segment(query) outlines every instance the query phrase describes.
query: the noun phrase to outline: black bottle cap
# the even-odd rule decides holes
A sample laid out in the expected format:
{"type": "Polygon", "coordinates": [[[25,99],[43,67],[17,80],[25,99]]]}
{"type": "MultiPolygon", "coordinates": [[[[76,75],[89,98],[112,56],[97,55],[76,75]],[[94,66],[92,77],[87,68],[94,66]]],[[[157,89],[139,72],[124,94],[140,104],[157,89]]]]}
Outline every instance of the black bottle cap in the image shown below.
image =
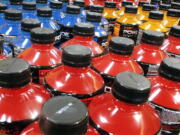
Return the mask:
{"type": "Polygon", "coordinates": [[[137,14],[138,8],[134,6],[129,5],[125,7],[125,13],[128,13],[137,14]]]}
{"type": "Polygon", "coordinates": [[[32,30],[30,29],[36,28],[41,26],[41,22],[39,20],[33,19],[23,19],[21,23],[21,30],[24,31],[29,32],[32,30]]]}
{"type": "Polygon", "coordinates": [[[62,58],[62,62],[66,65],[68,65],[74,67],[86,67],[90,65],[91,61],[91,50],[87,47],[80,45],[76,44],[78,45],[71,45],[64,48],[63,49],[62,58]]]}
{"type": "Polygon", "coordinates": [[[10,4],[13,5],[21,5],[23,1],[24,0],[9,0],[10,4]]]}
{"type": "Polygon", "coordinates": [[[169,34],[169,35],[180,38],[180,26],[176,25],[172,27],[171,28],[169,34]]]}
{"type": "Polygon", "coordinates": [[[131,55],[132,53],[134,48],[134,44],[135,44],[133,40],[129,38],[121,37],[115,37],[111,38],[109,45],[109,51],[115,53],[123,55],[131,55]]]}
{"type": "Polygon", "coordinates": [[[173,2],[175,2],[180,3],[180,0],[173,0],[173,2]]]}
{"type": "Polygon", "coordinates": [[[165,37],[164,33],[157,31],[146,30],[145,32],[144,30],[141,41],[145,43],[154,45],[159,46],[161,46],[163,42],[165,37]]]}
{"type": "Polygon", "coordinates": [[[21,20],[22,18],[22,12],[18,10],[7,9],[6,11],[5,9],[5,19],[10,20],[21,20]]]}
{"type": "Polygon", "coordinates": [[[29,2],[27,1],[26,3],[26,1],[22,3],[24,11],[25,10],[36,10],[36,2],[31,1],[33,2],[29,2]]]}
{"type": "Polygon", "coordinates": [[[7,5],[5,4],[0,3],[0,13],[5,13],[3,12],[7,9],[7,5]]]}
{"type": "Polygon", "coordinates": [[[80,7],[78,6],[72,5],[68,5],[67,7],[67,11],[65,11],[69,14],[79,14],[80,12],[80,7]]]}
{"type": "Polygon", "coordinates": [[[149,16],[150,19],[161,20],[163,20],[164,16],[164,14],[162,12],[158,11],[150,11],[149,16]]]}
{"type": "Polygon", "coordinates": [[[176,58],[165,58],[162,62],[159,68],[159,75],[171,80],[173,80],[179,82],[180,82],[180,60],[176,58]]]}
{"type": "Polygon", "coordinates": [[[151,4],[160,4],[160,0],[151,0],[151,4]]]}
{"type": "Polygon", "coordinates": [[[88,112],[87,108],[84,103],[83,103],[79,100],[73,97],[69,96],[61,96],[57,97],[54,97],[50,99],[43,105],[40,117],[39,124],[40,129],[43,134],[44,135],[57,135],[61,134],[66,135],[84,135],[87,131],[88,121],[89,117],[88,116],[88,112]]]}
{"type": "Polygon", "coordinates": [[[162,4],[171,4],[171,0],[161,0],[162,4]]]}
{"type": "Polygon", "coordinates": [[[93,36],[94,34],[94,25],[93,25],[89,23],[78,23],[76,24],[75,25],[73,31],[73,32],[75,35],[86,36],[93,36]]]}
{"type": "Polygon", "coordinates": [[[116,3],[111,1],[106,1],[105,3],[105,7],[108,8],[116,8],[116,3]]]}
{"type": "Polygon", "coordinates": [[[40,17],[52,17],[52,9],[47,7],[42,7],[44,8],[38,8],[37,11],[37,16],[40,17]]]}
{"type": "Polygon", "coordinates": [[[21,59],[17,58],[8,58],[4,60],[1,60],[0,65],[0,87],[10,88],[14,88],[21,87],[27,84],[31,81],[31,73],[29,64],[25,61],[21,59]]]}
{"type": "Polygon", "coordinates": [[[53,0],[51,0],[50,3],[50,8],[57,9],[61,9],[62,7],[62,2],[53,0]]]}
{"type": "Polygon", "coordinates": [[[144,1],[140,1],[138,4],[138,6],[142,7],[144,4],[149,4],[149,2],[144,1]]]}
{"type": "Polygon", "coordinates": [[[154,5],[150,4],[144,4],[143,7],[143,11],[149,11],[156,10],[156,7],[154,5]]]}
{"type": "Polygon", "coordinates": [[[31,40],[33,43],[46,44],[50,44],[54,42],[55,40],[55,33],[52,29],[44,28],[35,28],[31,30],[31,40]]]}
{"type": "Polygon", "coordinates": [[[80,7],[84,7],[85,5],[85,4],[84,0],[74,0],[73,3],[75,5],[80,7]]]}
{"type": "Polygon", "coordinates": [[[92,12],[87,12],[87,15],[86,20],[90,22],[101,22],[102,16],[100,13],[92,12]]]}
{"type": "Polygon", "coordinates": [[[165,4],[160,4],[159,6],[159,10],[162,10],[166,11],[172,6],[165,4]]]}
{"type": "Polygon", "coordinates": [[[100,5],[91,5],[89,11],[92,12],[103,13],[104,7],[100,5]]]}
{"type": "Polygon", "coordinates": [[[180,10],[174,9],[169,9],[167,13],[167,16],[176,17],[180,17],[180,10]]]}
{"type": "Polygon", "coordinates": [[[175,9],[179,9],[180,11],[180,3],[174,2],[171,3],[171,8],[175,9]]]}
{"type": "Polygon", "coordinates": [[[112,93],[114,96],[116,98],[120,100],[128,103],[137,104],[141,104],[147,101],[150,92],[151,84],[149,80],[143,76],[132,72],[125,72],[118,74],[115,79],[114,83],[112,87],[112,93]]]}
{"type": "Polygon", "coordinates": [[[121,6],[124,7],[128,5],[133,5],[133,2],[129,1],[122,1],[121,6]]]}
{"type": "Polygon", "coordinates": [[[36,0],[36,3],[45,4],[49,1],[47,0],[36,0]]]}

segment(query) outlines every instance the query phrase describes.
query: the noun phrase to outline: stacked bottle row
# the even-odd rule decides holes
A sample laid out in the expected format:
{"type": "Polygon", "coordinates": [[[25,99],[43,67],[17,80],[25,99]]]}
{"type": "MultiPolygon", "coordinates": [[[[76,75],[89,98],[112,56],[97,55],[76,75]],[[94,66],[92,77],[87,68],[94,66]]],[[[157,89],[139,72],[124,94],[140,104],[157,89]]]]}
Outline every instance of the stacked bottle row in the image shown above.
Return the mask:
{"type": "MultiPolygon", "coordinates": [[[[179,75],[180,65],[179,56],[180,26],[172,26],[167,36],[166,32],[144,29],[140,31],[139,46],[134,39],[123,37],[112,37],[118,25],[118,21],[114,24],[113,20],[102,18],[102,13],[105,12],[107,6],[114,2],[106,2],[104,11],[102,6],[92,5],[89,10],[94,12],[84,12],[80,7],[72,5],[67,6],[66,13],[58,11],[52,16],[54,17],[57,13],[61,19],[52,19],[51,17],[52,9],[42,7],[37,10],[38,21],[35,14],[35,19],[22,19],[22,12],[13,10],[3,10],[5,22],[1,27],[2,31],[1,52],[3,52],[3,47],[14,50],[13,56],[17,56],[19,58],[7,58],[1,54],[0,69],[0,91],[2,106],[0,114],[0,133],[19,135],[22,130],[21,135],[35,134],[54,135],[60,134],[67,135],[72,134],[76,135],[89,134],[89,135],[104,134],[130,135],[135,134],[151,135],[168,134],[179,135],[180,130],[179,95],[180,91],[179,81],[180,83],[179,75]],[[87,108],[78,100],[71,97],[61,96],[64,95],[72,96],[78,98],[88,106],[89,116],[89,125],[87,132],[88,118],[87,108]],[[8,34],[14,29],[14,34],[8,34]],[[168,55],[177,58],[167,58],[168,55]],[[80,13],[85,14],[84,18],[80,13]],[[29,126],[33,121],[37,121],[29,126]],[[27,45],[28,42],[28,47],[21,47],[27,45]],[[50,97],[56,97],[49,100],[50,97]]],[[[128,12],[137,10],[137,7],[125,6],[124,15],[128,12]]],[[[62,6],[64,3],[52,1],[50,3],[51,7],[56,7],[58,4],[62,6]]],[[[148,16],[162,16],[156,11],[151,11],[148,16]]],[[[84,5],[82,1],[73,1],[76,3],[84,5]]],[[[176,10],[175,12],[179,15],[179,10],[176,10]]],[[[175,9],[171,9],[167,11],[170,12],[175,9]]],[[[177,16],[173,17],[178,20],[177,16]]]]}

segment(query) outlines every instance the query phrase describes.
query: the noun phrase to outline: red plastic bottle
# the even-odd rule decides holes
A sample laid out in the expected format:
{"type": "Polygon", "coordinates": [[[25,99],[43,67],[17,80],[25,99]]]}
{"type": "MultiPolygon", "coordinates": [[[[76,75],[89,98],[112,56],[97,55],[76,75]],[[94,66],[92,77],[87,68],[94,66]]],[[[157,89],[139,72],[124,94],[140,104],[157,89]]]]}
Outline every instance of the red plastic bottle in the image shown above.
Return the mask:
{"type": "Polygon", "coordinates": [[[164,59],[160,66],[159,71],[159,76],[149,77],[152,83],[151,93],[149,99],[150,102],[151,100],[151,103],[155,108],[159,114],[161,119],[162,127],[162,135],[179,135],[180,133],[180,75],[180,60],[175,58],[168,58],[164,59]]]}
{"type": "Polygon", "coordinates": [[[164,34],[160,32],[156,31],[152,31],[148,30],[150,31],[144,31],[142,37],[141,42],[143,43],[139,44],[141,45],[135,46],[132,56],[142,67],[144,71],[144,75],[146,76],[157,75],[157,71],[159,67],[160,64],[165,57],[167,57],[166,53],[161,50],[160,48],[164,40],[164,34]]]}
{"type": "Polygon", "coordinates": [[[94,32],[94,26],[92,24],[86,23],[77,23],[74,27],[73,34],[74,32],[74,36],[73,39],[72,39],[68,41],[63,44],[62,44],[61,48],[63,48],[70,45],[80,44],[84,46],[89,47],[92,53],[92,57],[95,57],[103,55],[105,52],[104,48],[98,44],[98,43],[93,40],[94,32]]]}
{"type": "Polygon", "coordinates": [[[72,46],[68,46],[63,49],[62,57],[62,61],[63,65],[59,66],[59,67],[48,74],[45,78],[45,86],[54,96],[63,95],[71,95],[76,97],[80,99],[86,103],[87,104],[95,97],[100,94],[104,93],[104,81],[102,77],[96,72],[92,69],[90,68],[91,60],[91,52],[89,48],[81,45],[70,45],[72,46]]]}
{"type": "Polygon", "coordinates": [[[59,50],[53,46],[55,39],[55,34],[53,30],[45,28],[36,28],[31,31],[31,36],[32,46],[21,53],[20,53],[18,57],[25,60],[26,61],[31,65],[33,78],[33,82],[42,84],[44,76],[51,70],[59,66],[61,62],[61,58],[62,54],[60,50],[59,50]]]}
{"type": "Polygon", "coordinates": [[[23,130],[21,134],[20,135],[69,135],[100,135],[92,127],[88,126],[88,120],[89,118],[87,108],[82,102],[75,98],[68,96],[58,96],[60,97],[56,97],[52,98],[45,103],[42,109],[41,113],[40,120],[32,124],[23,130]]]}
{"type": "Polygon", "coordinates": [[[7,135],[19,135],[19,133],[22,129],[35,120],[36,120],[39,115],[41,108],[41,107],[44,103],[50,96],[48,92],[42,86],[35,84],[34,85],[31,81],[31,77],[30,66],[28,63],[21,59],[15,58],[7,58],[9,59],[1,60],[0,65],[0,98],[1,96],[0,105],[0,134],[7,135]]]}
{"type": "Polygon", "coordinates": [[[143,74],[143,71],[140,65],[130,57],[133,51],[134,45],[135,44],[133,40],[128,38],[122,37],[112,37],[109,44],[109,53],[107,53],[107,54],[97,58],[94,58],[93,62],[93,66],[97,72],[99,72],[103,77],[106,83],[106,86],[111,86],[114,81],[115,76],[119,73],[122,72],[134,72],[139,74],[143,74]]]}
{"type": "Polygon", "coordinates": [[[112,88],[112,94],[108,93],[98,97],[90,103],[89,107],[90,123],[100,134],[104,135],[108,135],[112,134],[117,135],[160,135],[160,131],[161,127],[160,119],[158,115],[154,109],[150,105],[146,103],[149,95],[151,85],[150,81],[143,76],[130,72],[125,72],[117,75],[112,88]]]}
{"type": "Polygon", "coordinates": [[[164,41],[163,46],[160,48],[163,50],[165,50],[169,57],[171,57],[180,58],[180,26],[176,25],[178,26],[173,26],[170,31],[169,34],[168,38],[164,41]]]}

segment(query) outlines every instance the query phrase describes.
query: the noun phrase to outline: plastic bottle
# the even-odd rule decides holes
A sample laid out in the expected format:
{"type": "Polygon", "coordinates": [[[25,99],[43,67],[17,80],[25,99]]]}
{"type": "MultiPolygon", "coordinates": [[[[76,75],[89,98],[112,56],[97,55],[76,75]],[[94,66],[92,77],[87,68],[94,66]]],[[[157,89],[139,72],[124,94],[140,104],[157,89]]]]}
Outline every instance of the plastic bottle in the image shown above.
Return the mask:
{"type": "Polygon", "coordinates": [[[7,22],[3,25],[4,26],[0,28],[0,37],[1,35],[4,39],[4,51],[5,55],[9,55],[11,52],[11,47],[9,47],[9,44],[13,43],[15,41],[17,34],[18,36],[21,32],[20,23],[21,25],[22,13],[20,11],[16,10],[7,9],[6,11],[5,9],[4,17],[4,21],[7,22]]]}
{"type": "Polygon", "coordinates": [[[62,2],[53,0],[51,0],[50,3],[50,7],[52,10],[52,16],[54,20],[58,22],[61,18],[62,6],[62,2]]]}
{"type": "MultiPolygon", "coordinates": [[[[92,12],[101,13],[102,14],[104,10],[104,7],[100,5],[92,5],[89,7],[89,11],[92,12]]],[[[108,20],[103,17],[102,16],[101,23],[102,27],[108,32],[109,28],[109,24],[108,20]]]]}
{"type": "Polygon", "coordinates": [[[108,33],[107,32],[101,25],[101,23],[102,15],[98,13],[94,12],[87,12],[86,22],[87,21],[89,23],[93,24],[95,28],[95,30],[94,41],[98,42],[100,45],[106,48],[107,46],[108,33]]]}
{"type": "Polygon", "coordinates": [[[162,4],[171,4],[172,1],[170,0],[161,0],[162,4]]]}
{"type": "Polygon", "coordinates": [[[26,61],[31,65],[31,67],[33,78],[33,82],[42,84],[43,82],[44,77],[48,72],[57,67],[61,64],[61,51],[54,47],[55,38],[55,34],[53,30],[45,28],[35,28],[31,30],[31,36],[32,46],[21,53],[20,53],[18,57],[25,60],[26,61]]]}
{"type": "Polygon", "coordinates": [[[146,76],[150,76],[157,75],[157,71],[159,67],[159,66],[163,59],[167,57],[166,53],[161,50],[160,48],[164,40],[164,34],[160,32],[156,31],[152,31],[148,30],[149,31],[144,31],[142,36],[141,43],[140,45],[135,47],[133,52],[132,57],[133,58],[141,65],[144,71],[144,75],[146,76]]]}
{"type": "Polygon", "coordinates": [[[105,3],[105,7],[103,13],[103,15],[102,15],[104,18],[108,20],[109,24],[108,28],[104,28],[107,30],[105,31],[108,31],[109,38],[110,40],[112,33],[113,35],[114,28],[114,24],[117,17],[116,10],[116,3],[115,2],[107,1],[105,3]]]}
{"type": "Polygon", "coordinates": [[[145,4],[149,4],[149,2],[143,1],[139,1],[138,6],[138,14],[142,14],[143,6],[145,4]]]}
{"type": "Polygon", "coordinates": [[[121,2],[121,6],[120,11],[119,9],[116,13],[118,17],[122,16],[124,13],[125,7],[129,5],[133,5],[133,2],[129,1],[123,1],[121,2]]]}
{"type": "Polygon", "coordinates": [[[171,6],[166,4],[160,4],[159,7],[159,11],[164,13],[164,20],[166,17],[168,9],[170,9],[171,6]]]}
{"type": "Polygon", "coordinates": [[[17,36],[16,41],[15,39],[15,43],[14,41],[13,44],[16,48],[15,49],[16,53],[15,51],[16,55],[17,55],[21,52],[30,47],[31,47],[30,32],[33,28],[40,27],[41,24],[40,21],[39,21],[35,19],[23,19],[21,23],[21,34],[17,36]]]}
{"type": "Polygon", "coordinates": [[[23,18],[26,19],[26,18],[37,19],[36,12],[36,3],[34,1],[30,2],[26,1],[28,2],[24,1],[22,4],[23,8],[22,12],[23,14],[23,18]]]}
{"type": "Polygon", "coordinates": [[[164,26],[163,22],[164,14],[162,12],[158,11],[150,11],[149,17],[148,21],[140,25],[139,28],[142,30],[140,31],[147,30],[152,30],[159,31],[163,33],[167,36],[167,32],[170,31],[164,26]]]}
{"type": "Polygon", "coordinates": [[[167,15],[165,19],[163,21],[163,25],[168,28],[170,28],[175,25],[177,25],[179,20],[180,20],[180,10],[174,9],[169,9],[167,13],[167,15]]]}
{"type": "Polygon", "coordinates": [[[160,119],[158,115],[154,109],[146,102],[148,98],[150,92],[151,82],[143,76],[130,72],[125,72],[117,75],[114,82],[112,89],[112,93],[103,94],[91,102],[88,108],[90,117],[90,123],[100,134],[129,135],[160,135],[161,126],[160,119]]]}
{"type": "Polygon", "coordinates": [[[42,86],[35,84],[31,83],[31,78],[30,67],[28,63],[21,59],[15,58],[7,58],[9,59],[1,60],[0,65],[0,96],[3,97],[0,101],[0,110],[1,108],[0,116],[2,120],[1,119],[0,126],[0,134],[17,135],[19,135],[19,132],[29,124],[36,120],[39,116],[41,108],[45,101],[50,98],[50,96],[47,90],[45,90],[42,86]]]}
{"type": "Polygon", "coordinates": [[[172,9],[176,9],[180,10],[180,3],[176,2],[171,2],[171,7],[172,9]]]}
{"type": "Polygon", "coordinates": [[[73,28],[76,23],[81,22],[80,15],[80,7],[72,5],[68,5],[70,6],[67,6],[67,10],[64,18],[60,20],[59,19],[59,24],[61,28],[60,27],[59,41],[60,41],[59,43],[60,45],[65,42],[73,38],[73,33],[72,35],[73,28]]]}
{"type": "Polygon", "coordinates": [[[135,42],[135,44],[138,44],[138,40],[139,30],[139,26],[141,23],[142,22],[138,20],[137,15],[137,11],[138,11],[137,7],[131,6],[126,6],[124,15],[120,17],[116,20],[117,23],[115,24],[114,31],[114,36],[118,36],[127,37],[133,39],[135,42]]]}
{"type": "Polygon", "coordinates": [[[80,13],[81,19],[85,20],[86,17],[85,4],[84,0],[74,0],[73,3],[73,5],[81,7],[80,8],[80,13]]]}
{"type": "Polygon", "coordinates": [[[139,13],[137,17],[138,19],[139,20],[143,22],[147,22],[148,20],[150,10],[151,11],[156,10],[156,7],[154,5],[148,4],[144,4],[142,9],[142,13],[140,15],[139,13]]]}
{"type": "Polygon", "coordinates": [[[7,5],[0,3],[0,30],[2,28],[5,23],[4,20],[4,12],[7,8],[7,5]]]}
{"type": "Polygon", "coordinates": [[[162,128],[162,134],[165,135],[179,135],[180,133],[180,104],[179,99],[180,91],[180,75],[179,77],[180,71],[180,59],[171,58],[168,58],[164,59],[160,66],[159,70],[159,74],[158,76],[150,77],[149,79],[151,80],[152,84],[151,93],[149,99],[150,102],[151,100],[151,105],[153,105],[159,114],[160,118],[161,118],[162,128]]]}
{"type": "Polygon", "coordinates": [[[106,83],[107,88],[108,87],[111,87],[114,81],[115,76],[119,73],[124,72],[134,72],[139,74],[143,74],[143,71],[140,65],[131,58],[131,55],[133,51],[134,45],[134,41],[128,38],[122,37],[112,37],[109,44],[109,53],[106,54],[100,57],[93,59],[93,67],[96,71],[102,75],[106,83]]]}
{"type": "Polygon", "coordinates": [[[174,26],[170,29],[170,30],[168,38],[164,41],[163,46],[160,48],[163,50],[165,50],[169,57],[171,57],[180,58],[180,26],[176,25],[174,26]]]}
{"type": "Polygon", "coordinates": [[[90,48],[88,49],[90,49],[92,53],[92,57],[97,57],[102,55],[105,54],[105,49],[96,42],[93,39],[93,37],[95,33],[94,34],[94,29],[95,29],[93,25],[88,23],[77,23],[74,27],[73,31],[74,35],[74,37],[68,41],[62,44],[61,48],[65,48],[66,46],[79,44],[85,46],[90,48]]]}
{"type": "Polygon", "coordinates": [[[36,122],[24,129],[20,135],[61,135],[59,134],[68,135],[100,135],[92,127],[88,126],[88,121],[89,117],[88,116],[88,112],[87,108],[82,102],[75,98],[68,96],[60,96],[58,97],[54,97],[47,101],[44,105],[41,112],[40,120],[36,122]]]}
{"type": "Polygon", "coordinates": [[[6,58],[7,57],[3,55],[4,50],[3,43],[3,41],[4,43],[3,38],[0,37],[0,60],[2,60],[6,58]]]}
{"type": "Polygon", "coordinates": [[[49,0],[36,0],[36,4],[37,8],[40,8],[47,7],[48,1],[49,0]]]}
{"type": "Polygon", "coordinates": [[[8,8],[16,10],[21,10],[22,8],[22,4],[23,0],[9,0],[9,2],[10,4],[8,8]]]}
{"type": "Polygon", "coordinates": [[[51,92],[53,96],[66,95],[70,95],[75,97],[81,99],[84,103],[89,104],[91,100],[95,98],[98,95],[104,93],[104,81],[102,77],[96,72],[92,69],[90,68],[91,60],[91,52],[89,48],[81,45],[70,45],[72,46],[68,46],[63,49],[62,57],[62,61],[63,65],[60,66],[56,69],[48,74],[45,78],[45,88],[46,88],[51,92]]]}
{"type": "Polygon", "coordinates": [[[69,3],[68,1],[70,0],[62,0],[63,3],[62,8],[62,12],[66,12],[67,11],[67,7],[69,3]]]}

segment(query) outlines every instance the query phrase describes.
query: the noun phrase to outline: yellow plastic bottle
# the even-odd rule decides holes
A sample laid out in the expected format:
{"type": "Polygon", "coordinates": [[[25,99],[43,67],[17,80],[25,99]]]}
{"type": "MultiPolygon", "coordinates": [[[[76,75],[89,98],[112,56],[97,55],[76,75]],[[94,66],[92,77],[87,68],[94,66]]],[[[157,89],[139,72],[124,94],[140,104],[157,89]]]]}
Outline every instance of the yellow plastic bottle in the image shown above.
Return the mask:
{"type": "Polygon", "coordinates": [[[149,12],[157,9],[156,8],[154,5],[148,4],[144,4],[142,10],[141,14],[138,14],[137,18],[141,21],[144,22],[148,21],[149,12]]]}
{"type": "Polygon", "coordinates": [[[129,1],[123,1],[121,2],[121,6],[120,10],[119,10],[115,13],[119,16],[118,17],[123,15],[124,14],[125,6],[132,5],[133,5],[133,2],[129,1]]]}
{"type": "Polygon", "coordinates": [[[171,6],[166,4],[160,4],[159,9],[159,11],[164,13],[164,19],[166,19],[166,17],[168,9],[170,9],[171,6]]]}
{"type": "Polygon", "coordinates": [[[138,4],[138,14],[141,14],[142,13],[143,5],[145,4],[149,4],[149,2],[144,1],[140,1],[138,4]]]}
{"type": "Polygon", "coordinates": [[[152,30],[159,31],[165,33],[166,36],[168,31],[169,31],[163,24],[163,20],[164,14],[162,12],[158,11],[151,11],[149,15],[149,17],[148,21],[140,25],[140,31],[147,30],[152,30]]]}
{"type": "Polygon", "coordinates": [[[137,19],[137,14],[138,8],[134,6],[126,6],[125,8],[125,12],[123,16],[119,17],[116,21],[114,28],[114,34],[112,35],[117,36],[127,37],[132,39],[136,42],[138,37],[139,31],[139,26],[141,23],[142,22],[137,19]]]}
{"type": "Polygon", "coordinates": [[[167,15],[165,19],[163,21],[163,25],[168,28],[170,28],[175,25],[177,25],[180,19],[180,10],[174,9],[169,9],[167,13],[167,15]]]}

